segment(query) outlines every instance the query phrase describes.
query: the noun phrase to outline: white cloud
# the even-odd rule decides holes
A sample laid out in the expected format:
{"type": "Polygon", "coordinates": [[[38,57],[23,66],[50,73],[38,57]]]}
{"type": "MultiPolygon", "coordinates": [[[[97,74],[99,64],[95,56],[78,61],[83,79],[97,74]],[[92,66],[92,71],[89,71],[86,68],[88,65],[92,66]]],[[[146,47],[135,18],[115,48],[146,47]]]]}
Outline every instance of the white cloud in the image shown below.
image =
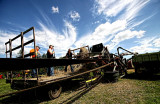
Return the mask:
{"type": "MultiPolygon", "coordinates": [[[[113,20],[108,19],[113,17],[118,19],[116,20],[118,21],[122,20],[125,21],[125,27],[121,30],[113,34],[112,31],[108,31],[104,33],[112,34],[105,37],[108,37],[103,39],[107,40],[105,39],[109,38],[107,39],[111,42],[108,45],[109,49],[111,50],[115,48],[119,43],[126,40],[131,39],[135,37],[138,38],[142,38],[144,36],[145,32],[146,31],[140,30],[141,31],[133,30],[135,26],[137,26],[141,24],[152,17],[153,15],[150,16],[142,20],[138,21],[136,21],[135,17],[137,17],[142,9],[148,4],[150,0],[117,0],[119,1],[115,0],[95,0],[95,4],[93,10],[94,14],[100,15],[104,15],[106,20],[111,21],[113,20]]],[[[97,34],[100,33],[102,33],[102,31],[98,31],[97,34]]],[[[98,27],[95,29],[98,29],[99,25],[98,27]]],[[[99,28],[103,30],[105,29],[99,28]]],[[[121,25],[124,26],[124,24],[121,25]]],[[[97,37],[100,38],[102,37],[97,37]]],[[[98,34],[97,36],[99,36],[98,34]]]]}
{"type": "MultiPolygon", "coordinates": [[[[61,53],[64,53],[60,55],[64,56],[62,55],[64,55],[65,52],[66,54],[67,49],[68,49],[73,45],[76,40],[77,33],[76,32],[76,28],[69,22],[65,20],[64,19],[64,24],[65,28],[62,30],[63,34],[61,34],[52,29],[52,30],[48,28],[43,24],[39,22],[40,27],[41,25],[42,30],[37,31],[36,34],[36,40],[37,44],[38,44],[46,49],[47,49],[50,44],[54,45],[55,51],[57,53],[59,53],[57,55],[61,53]]],[[[59,55],[58,57],[60,57],[59,55]]]]}
{"type": "Polygon", "coordinates": [[[155,47],[160,47],[160,38],[156,39],[153,41],[153,43],[155,47]]]}
{"type": "Polygon", "coordinates": [[[138,0],[133,0],[133,2],[130,2],[130,3],[127,7],[124,14],[119,18],[123,18],[124,20],[124,18],[128,21],[132,20],[133,19],[137,16],[139,12],[143,7],[147,5],[147,2],[148,4],[150,0],[140,0],[142,1],[138,0]]]}
{"type": "Polygon", "coordinates": [[[128,29],[127,28],[127,22],[124,20],[118,20],[114,22],[113,23],[107,22],[103,24],[101,24],[93,31],[95,32],[89,33],[85,35],[77,41],[75,43],[76,47],[80,47],[82,45],[80,44],[91,45],[89,46],[100,43],[105,43],[103,44],[109,43],[108,46],[110,50],[111,50],[117,46],[120,42],[136,37],[136,38],[140,38],[144,36],[145,31],[139,30],[141,31],[132,31],[128,29]]]}
{"type": "MultiPolygon", "coordinates": [[[[46,53],[47,50],[49,45],[54,45],[55,50],[57,58],[65,55],[68,49],[71,48],[72,48],[72,46],[76,40],[77,33],[76,32],[76,28],[69,22],[64,20],[64,27],[66,27],[62,29],[63,34],[61,34],[52,29],[47,28],[45,25],[40,22],[39,23],[42,29],[41,30],[37,30],[35,31],[36,39],[36,45],[38,45],[42,48],[40,50],[41,54],[46,53]]],[[[5,57],[5,42],[13,38],[19,34],[8,33],[0,31],[0,55],[4,55],[5,57]]],[[[15,47],[21,44],[21,41],[19,37],[17,40],[13,41],[13,47],[15,47]]],[[[25,53],[29,53],[29,50],[33,48],[33,44],[28,45],[30,46],[25,47],[25,53]]],[[[24,37],[25,42],[26,42],[34,37],[33,36],[31,33],[28,37],[24,37]]],[[[14,52],[13,50],[13,57],[16,57],[19,50],[15,50],[14,52]]]]}
{"type": "Polygon", "coordinates": [[[118,43],[125,40],[130,39],[134,37],[140,38],[143,37],[143,36],[145,32],[146,31],[139,30],[141,31],[137,31],[125,30],[126,31],[119,32],[112,41],[113,42],[118,43]]]}
{"type": "Polygon", "coordinates": [[[78,12],[74,11],[70,11],[69,13],[70,19],[71,17],[73,21],[79,21],[80,20],[80,16],[78,12]]]}
{"type": "Polygon", "coordinates": [[[133,1],[131,0],[118,0],[120,1],[114,0],[109,0],[111,1],[105,0],[96,0],[97,5],[96,6],[97,10],[98,8],[97,12],[98,10],[98,14],[103,14],[110,17],[115,16],[124,9],[127,5],[128,4],[133,1]]]}
{"type": "MultiPolygon", "coordinates": [[[[0,53],[1,55],[5,55],[6,48],[5,44],[8,40],[9,42],[9,39],[11,39],[16,36],[16,35],[12,33],[8,33],[3,31],[0,31],[0,53]]],[[[7,47],[8,45],[7,49],[8,48],[9,51],[9,45],[8,43],[7,47]]],[[[13,44],[12,47],[15,47],[15,44],[13,44]]],[[[14,53],[16,51],[13,51],[13,55],[14,53]]],[[[18,43],[17,41],[16,44],[18,43]]],[[[20,45],[20,44],[19,43],[19,45],[20,45]]]]}
{"type": "Polygon", "coordinates": [[[96,24],[100,23],[100,21],[96,21],[91,24],[96,24]]]}
{"type": "Polygon", "coordinates": [[[154,48],[143,45],[139,45],[141,46],[136,46],[129,49],[134,52],[138,52],[140,54],[150,52],[155,52],[160,51],[158,48],[154,48]]]}
{"type": "Polygon", "coordinates": [[[82,43],[87,45],[91,45],[99,43],[105,43],[111,40],[117,32],[124,30],[126,27],[126,21],[122,20],[120,20],[113,22],[114,23],[107,22],[103,24],[101,24],[93,31],[95,32],[90,33],[85,35],[77,41],[76,42],[75,44],[78,48],[82,43]]]}
{"type": "Polygon", "coordinates": [[[100,21],[96,21],[95,24],[100,23],[100,21]]]}
{"type": "Polygon", "coordinates": [[[134,22],[136,21],[132,20],[129,22],[128,23],[128,24],[130,28],[135,27],[143,23],[148,20],[156,14],[152,14],[152,15],[148,17],[143,19],[144,20],[134,22]]]}
{"type": "Polygon", "coordinates": [[[100,14],[98,15],[103,14],[107,17],[112,17],[119,16],[118,14],[120,14],[119,20],[120,19],[123,19],[129,21],[133,19],[137,16],[139,12],[143,7],[147,5],[150,0],[117,0],[119,1],[115,0],[95,0],[95,4],[96,3],[94,8],[94,12],[100,14]],[[120,13],[123,11],[123,13],[121,14],[120,13]]]}
{"type": "Polygon", "coordinates": [[[134,52],[138,52],[140,54],[150,52],[155,52],[160,51],[158,48],[155,48],[144,45],[139,45],[141,46],[135,46],[129,49],[134,52]]]}
{"type": "Polygon", "coordinates": [[[129,30],[126,30],[122,31],[118,33],[117,33],[113,39],[112,41],[111,39],[111,42],[108,46],[111,51],[113,49],[121,42],[135,37],[138,38],[144,37],[143,36],[145,32],[146,31],[139,30],[141,31],[133,31],[129,30]]]}
{"type": "Polygon", "coordinates": [[[141,53],[151,52],[155,52],[160,51],[160,47],[159,49],[160,45],[160,41],[159,43],[160,38],[157,38],[157,36],[153,37],[150,37],[142,39],[136,43],[138,43],[138,45],[130,48],[131,51],[141,53]]]}
{"type": "Polygon", "coordinates": [[[59,8],[54,6],[52,6],[52,12],[55,13],[59,13],[59,8]]]}
{"type": "MultiPolygon", "coordinates": [[[[4,31],[0,31],[0,55],[6,56],[5,55],[6,48],[5,43],[9,41],[9,39],[12,39],[21,33],[14,34],[16,33],[9,33],[4,31]]],[[[12,49],[20,45],[21,45],[21,41],[20,38],[15,39],[17,40],[12,41],[12,49]]],[[[19,52],[20,48],[19,49],[12,51],[12,57],[15,58],[16,57],[18,52],[19,52]]],[[[32,46],[30,45],[32,44],[28,45],[25,47],[25,54],[29,52],[29,49],[32,49],[28,47],[32,46]]],[[[24,37],[25,42],[29,41],[31,39],[28,37],[24,37]]],[[[9,44],[7,44],[7,50],[9,50],[9,44]]],[[[9,53],[8,56],[9,58],[9,53]]]]}

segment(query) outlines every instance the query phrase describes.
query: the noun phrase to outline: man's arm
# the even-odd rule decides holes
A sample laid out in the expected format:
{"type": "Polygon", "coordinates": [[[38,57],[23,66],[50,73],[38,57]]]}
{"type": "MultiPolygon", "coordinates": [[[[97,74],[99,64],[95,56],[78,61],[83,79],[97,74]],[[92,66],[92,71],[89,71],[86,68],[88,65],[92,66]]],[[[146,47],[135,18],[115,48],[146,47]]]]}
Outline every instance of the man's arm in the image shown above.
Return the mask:
{"type": "Polygon", "coordinates": [[[39,50],[38,53],[40,54],[39,50]]]}
{"type": "Polygon", "coordinates": [[[68,59],[68,55],[67,54],[69,53],[66,53],[66,59],[68,59]]]}
{"type": "MultiPolygon", "coordinates": [[[[33,58],[32,55],[30,55],[30,58],[33,58]]],[[[31,53],[30,53],[31,54],[31,53]]]]}

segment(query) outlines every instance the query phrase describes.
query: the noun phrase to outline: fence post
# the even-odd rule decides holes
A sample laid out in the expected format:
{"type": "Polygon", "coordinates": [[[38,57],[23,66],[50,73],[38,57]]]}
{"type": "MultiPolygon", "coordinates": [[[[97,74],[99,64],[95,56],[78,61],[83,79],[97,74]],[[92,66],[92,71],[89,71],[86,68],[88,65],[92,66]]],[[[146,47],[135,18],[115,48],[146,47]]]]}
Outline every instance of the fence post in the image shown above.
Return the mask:
{"type": "MultiPolygon", "coordinates": [[[[21,55],[24,60],[24,45],[23,32],[21,32],[21,55]]],[[[23,75],[24,83],[26,81],[26,77],[25,70],[23,70],[23,75]]]]}
{"type": "MultiPolygon", "coordinates": [[[[35,30],[33,26],[33,35],[34,43],[34,47],[35,57],[37,60],[38,51],[36,56],[36,49],[35,36],[35,30]]],[[[38,77],[38,68],[36,68],[37,76],[37,82],[39,78],[38,77]]]]}
{"type": "MultiPolygon", "coordinates": [[[[9,39],[9,44],[10,54],[10,58],[12,58],[12,41],[13,40],[9,39]]],[[[12,70],[10,74],[11,79],[11,83],[12,83],[12,79],[13,75],[12,74],[12,70]]]]}
{"type": "MultiPolygon", "coordinates": [[[[7,44],[5,44],[6,46],[6,58],[8,58],[7,51],[7,44]]],[[[5,79],[8,79],[8,70],[7,73],[7,77],[6,75],[7,78],[5,79]]]]}

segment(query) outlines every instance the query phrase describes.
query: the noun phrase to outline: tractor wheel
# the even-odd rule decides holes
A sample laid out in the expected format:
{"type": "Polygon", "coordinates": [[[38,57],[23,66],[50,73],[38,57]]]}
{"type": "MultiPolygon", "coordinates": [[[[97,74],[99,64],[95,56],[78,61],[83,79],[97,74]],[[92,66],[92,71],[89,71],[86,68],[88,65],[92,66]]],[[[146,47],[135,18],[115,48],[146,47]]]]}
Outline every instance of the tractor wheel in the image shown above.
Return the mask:
{"type": "Polygon", "coordinates": [[[62,87],[58,84],[54,84],[56,85],[51,85],[50,90],[49,88],[48,94],[50,99],[54,99],[59,97],[62,91],[62,87]]]}
{"type": "Polygon", "coordinates": [[[108,71],[104,73],[103,83],[104,81],[104,83],[107,82],[117,82],[119,77],[119,72],[118,71],[112,72],[114,71],[108,71]]]}

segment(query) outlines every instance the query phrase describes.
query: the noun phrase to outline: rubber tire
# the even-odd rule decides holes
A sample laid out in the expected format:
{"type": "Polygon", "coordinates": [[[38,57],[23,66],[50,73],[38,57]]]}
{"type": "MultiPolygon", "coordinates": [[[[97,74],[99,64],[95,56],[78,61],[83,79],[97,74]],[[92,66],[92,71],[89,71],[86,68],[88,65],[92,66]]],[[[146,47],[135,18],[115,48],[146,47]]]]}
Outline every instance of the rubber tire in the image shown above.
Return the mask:
{"type": "Polygon", "coordinates": [[[51,85],[49,92],[48,90],[48,95],[51,100],[59,97],[62,91],[62,86],[58,85],[60,84],[54,84],[56,85],[51,85]]]}
{"type": "Polygon", "coordinates": [[[103,82],[117,82],[119,77],[119,72],[115,71],[117,72],[104,72],[104,75],[103,82]]]}

